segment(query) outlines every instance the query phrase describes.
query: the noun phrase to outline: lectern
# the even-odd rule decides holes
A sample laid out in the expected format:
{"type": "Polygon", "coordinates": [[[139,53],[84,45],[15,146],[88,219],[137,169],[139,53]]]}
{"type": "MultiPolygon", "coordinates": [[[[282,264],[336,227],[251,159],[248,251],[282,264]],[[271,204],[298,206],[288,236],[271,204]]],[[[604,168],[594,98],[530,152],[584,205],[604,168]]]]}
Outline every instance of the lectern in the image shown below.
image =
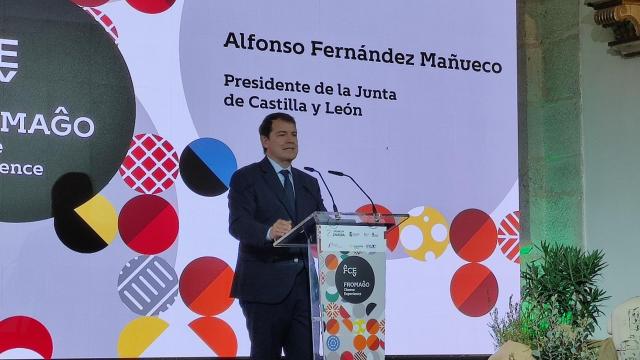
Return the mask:
{"type": "Polygon", "coordinates": [[[385,310],[386,234],[410,216],[403,214],[376,214],[321,212],[314,212],[284,236],[273,244],[278,247],[306,247],[308,254],[307,261],[310,288],[312,333],[314,352],[314,360],[363,359],[384,359],[385,339],[385,310]]]}

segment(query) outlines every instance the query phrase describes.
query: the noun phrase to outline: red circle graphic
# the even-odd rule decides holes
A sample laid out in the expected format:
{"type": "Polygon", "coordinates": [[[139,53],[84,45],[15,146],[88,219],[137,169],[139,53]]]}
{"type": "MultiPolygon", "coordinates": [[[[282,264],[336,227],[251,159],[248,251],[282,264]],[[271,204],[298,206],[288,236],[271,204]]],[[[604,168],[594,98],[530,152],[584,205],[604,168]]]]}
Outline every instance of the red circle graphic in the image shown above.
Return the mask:
{"type": "Polygon", "coordinates": [[[139,253],[149,255],[154,255],[162,252],[169,248],[175,241],[177,237],[179,226],[178,216],[172,205],[162,198],[154,195],[140,195],[128,201],[122,209],[119,216],[118,223],[120,234],[125,244],[133,250],[139,253]]]}
{"type": "Polygon", "coordinates": [[[237,354],[237,350],[238,346],[237,337],[232,327],[223,320],[213,317],[203,317],[195,320],[190,323],[189,326],[207,345],[216,355],[223,357],[235,357],[237,354]]]}
{"type": "Polygon", "coordinates": [[[21,348],[31,350],[37,353],[45,359],[51,359],[53,352],[53,343],[51,335],[45,326],[38,321],[32,318],[24,316],[14,316],[0,321],[0,354],[8,350],[21,348]]]}
{"type": "Polygon", "coordinates": [[[470,263],[459,268],[453,276],[450,286],[450,291],[453,302],[457,309],[467,316],[474,317],[479,317],[488,313],[495,305],[497,301],[499,290],[497,279],[490,269],[481,264],[475,263],[470,263]]]}
{"type": "Polygon", "coordinates": [[[157,14],[165,11],[169,9],[175,2],[175,0],[126,0],[128,4],[137,10],[144,13],[151,14],[157,14]]]}
{"type": "Polygon", "coordinates": [[[380,342],[379,338],[375,335],[370,335],[367,339],[367,346],[370,350],[375,351],[380,347],[380,342]]]}
{"type": "Polygon", "coordinates": [[[346,351],[342,353],[340,357],[340,360],[354,360],[354,357],[352,353],[348,351],[346,351]]]}
{"type": "Polygon", "coordinates": [[[214,257],[202,257],[192,261],[184,270],[181,275],[179,287],[181,296],[185,304],[195,313],[205,316],[212,316],[220,314],[229,308],[232,304],[234,299],[230,297],[230,292],[234,273],[228,264],[222,260],[214,257]]]}
{"type": "Polygon", "coordinates": [[[80,6],[85,7],[95,7],[100,6],[105,4],[110,1],[108,0],[72,0],[74,3],[80,6]]]}
{"type": "MultiPolygon", "coordinates": [[[[386,244],[388,249],[393,252],[396,248],[399,242],[399,228],[395,226],[392,230],[387,232],[385,236],[386,240],[386,244]]],[[[371,204],[365,204],[357,209],[355,212],[358,213],[373,213],[373,208],[371,204]]],[[[387,208],[376,203],[376,210],[382,215],[389,215],[393,213],[387,208]]],[[[395,224],[395,218],[387,216],[381,216],[381,222],[386,223],[395,224]]],[[[365,217],[364,219],[368,221],[374,220],[365,217]]]]}
{"type": "Polygon", "coordinates": [[[335,335],[339,332],[340,328],[340,325],[336,319],[329,319],[326,324],[326,330],[329,334],[334,335],[335,335]]]}
{"type": "Polygon", "coordinates": [[[497,230],[495,224],[489,215],[482,211],[477,209],[467,209],[458,214],[452,221],[450,229],[450,242],[455,252],[463,259],[470,262],[480,262],[485,260],[492,254],[495,249],[497,241],[497,230]]]}

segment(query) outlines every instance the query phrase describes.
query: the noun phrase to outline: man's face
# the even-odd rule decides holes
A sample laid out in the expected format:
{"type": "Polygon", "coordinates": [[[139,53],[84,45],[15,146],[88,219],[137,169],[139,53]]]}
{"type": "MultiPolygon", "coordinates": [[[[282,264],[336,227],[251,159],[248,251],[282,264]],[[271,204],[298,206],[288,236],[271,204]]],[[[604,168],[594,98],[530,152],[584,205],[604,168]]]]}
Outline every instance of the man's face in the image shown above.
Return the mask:
{"type": "Polygon", "coordinates": [[[296,158],[298,151],[297,131],[295,125],[292,123],[277,119],[272,122],[272,129],[269,137],[261,136],[262,147],[266,149],[266,153],[269,157],[282,165],[288,165],[296,158]]]}

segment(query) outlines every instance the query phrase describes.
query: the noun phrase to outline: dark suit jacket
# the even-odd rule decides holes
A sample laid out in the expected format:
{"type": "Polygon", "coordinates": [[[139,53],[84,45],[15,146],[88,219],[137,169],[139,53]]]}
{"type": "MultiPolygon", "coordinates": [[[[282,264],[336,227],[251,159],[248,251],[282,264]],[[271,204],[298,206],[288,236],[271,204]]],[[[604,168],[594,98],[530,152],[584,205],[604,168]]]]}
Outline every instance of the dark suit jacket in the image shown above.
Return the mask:
{"type": "Polygon", "coordinates": [[[271,241],[266,239],[268,229],[279,219],[292,220],[294,225],[315,211],[326,211],[323,203],[317,179],[297,169],[291,168],[296,201],[296,213],[292,214],[285,205],[285,195],[283,186],[269,160],[265,157],[262,161],[244,167],[236,171],[231,178],[228,197],[229,211],[229,233],[239,241],[238,256],[231,294],[235,298],[246,301],[266,303],[277,303],[283,300],[291,290],[296,276],[304,266],[306,252],[293,248],[274,248],[271,241]],[[296,256],[301,258],[298,262],[290,261],[296,256]]]}

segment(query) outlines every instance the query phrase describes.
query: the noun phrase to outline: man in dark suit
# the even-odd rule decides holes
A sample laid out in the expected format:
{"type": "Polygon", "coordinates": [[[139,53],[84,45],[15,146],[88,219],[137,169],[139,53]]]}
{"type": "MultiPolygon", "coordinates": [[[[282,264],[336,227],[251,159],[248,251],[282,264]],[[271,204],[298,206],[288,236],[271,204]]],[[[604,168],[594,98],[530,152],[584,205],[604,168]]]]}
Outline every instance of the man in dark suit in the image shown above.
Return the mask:
{"type": "Polygon", "coordinates": [[[272,243],[281,237],[300,221],[315,211],[325,211],[317,179],[291,166],[298,153],[297,131],[295,121],[289,114],[276,113],[266,116],[259,128],[261,143],[266,156],[262,161],[246,166],[236,171],[231,179],[229,191],[229,232],[239,241],[238,258],[232,288],[232,296],[238,298],[245,317],[251,343],[251,358],[255,360],[268,360],[279,359],[283,349],[287,360],[312,360],[312,348],[307,255],[306,250],[295,248],[275,248],[272,243]]]}

